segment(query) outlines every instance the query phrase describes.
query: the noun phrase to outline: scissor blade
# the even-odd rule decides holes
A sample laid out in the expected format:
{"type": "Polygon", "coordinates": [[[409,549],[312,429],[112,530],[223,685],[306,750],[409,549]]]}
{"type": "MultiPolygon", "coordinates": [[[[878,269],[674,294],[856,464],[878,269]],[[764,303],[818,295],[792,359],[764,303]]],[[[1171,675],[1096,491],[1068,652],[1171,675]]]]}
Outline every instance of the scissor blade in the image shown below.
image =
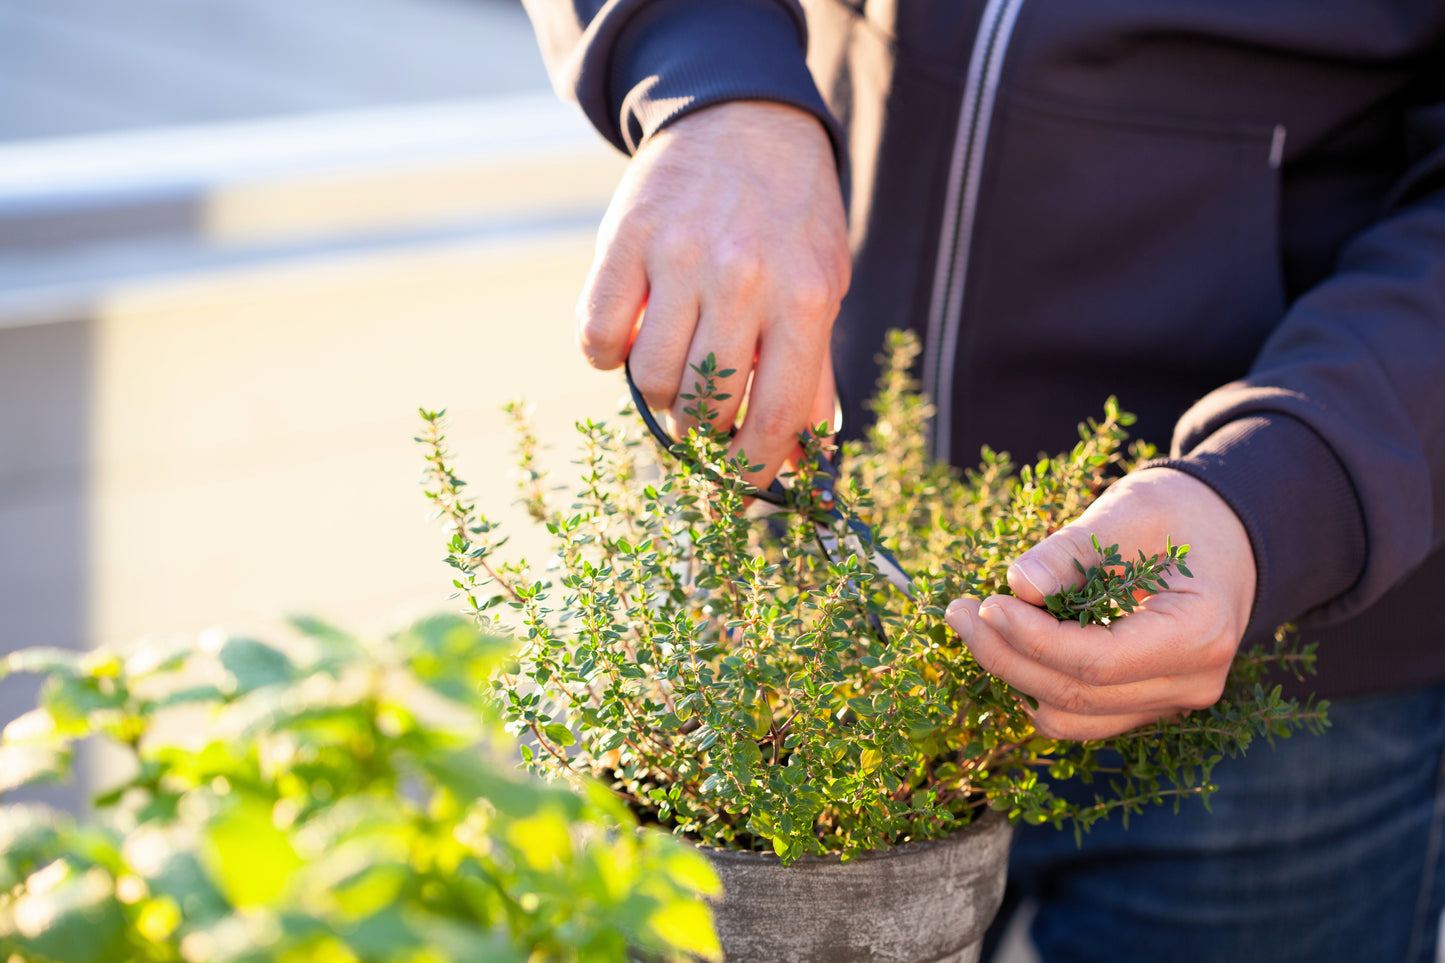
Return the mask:
{"type": "MultiPolygon", "coordinates": [[[[868,558],[883,576],[910,599],[914,598],[911,579],[892,555],[878,544],[877,538],[867,525],[855,517],[842,515],[836,508],[827,513],[836,521],[843,520],[850,532],[842,541],[854,554],[868,558]]],[[[815,523],[819,540],[829,555],[836,558],[839,554],[839,539],[833,527],[819,523],[815,523]]]]}

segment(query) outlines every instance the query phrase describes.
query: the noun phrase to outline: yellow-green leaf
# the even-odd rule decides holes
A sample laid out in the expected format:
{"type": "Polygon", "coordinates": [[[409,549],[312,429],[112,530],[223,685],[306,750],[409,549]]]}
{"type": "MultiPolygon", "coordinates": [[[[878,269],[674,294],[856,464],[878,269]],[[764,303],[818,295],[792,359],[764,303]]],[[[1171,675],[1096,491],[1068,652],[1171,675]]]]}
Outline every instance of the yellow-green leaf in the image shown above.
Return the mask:
{"type": "Polygon", "coordinates": [[[648,921],[650,928],[669,945],[707,960],[718,961],[722,960],[722,951],[714,929],[711,910],[701,902],[689,900],[675,900],[668,903],[652,914],[648,921]]]}
{"type": "Polygon", "coordinates": [[[302,861],[283,832],[275,826],[270,803],[259,797],[238,794],[207,826],[202,856],[208,872],[233,905],[242,909],[273,904],[284,894],[293,873],[302,866],[302,861]]]}
{"type": "Polygon", "coordinates": [[[571,836],[565,819],[553,810],[514,822],[507,828],[507,839],[521,854],[530,865],[539,870],[545,870],[559,863],[565,863],[570,860],[572,845],[571,836]]]}
{"type": "Polygon", "coordinates": [[[722,885],[710,862],[702,855],[696,851],[675,845],[672,852],[667,856],[666,863],[669,873],[676,882],[701,895],[713,898],[722,897],[722,885]]]}

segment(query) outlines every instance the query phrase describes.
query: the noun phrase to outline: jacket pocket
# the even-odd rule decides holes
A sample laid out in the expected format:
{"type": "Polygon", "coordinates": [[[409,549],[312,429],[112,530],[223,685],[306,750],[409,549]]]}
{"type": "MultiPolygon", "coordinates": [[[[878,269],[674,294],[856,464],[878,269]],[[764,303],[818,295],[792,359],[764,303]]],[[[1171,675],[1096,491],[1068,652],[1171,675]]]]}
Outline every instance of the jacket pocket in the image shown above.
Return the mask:
{"type": "Polygon", "coordinates": [[[1112,393],[1140,414],[1144,438],[1166,444],[1174,420],[1196,397],[1243,374],[1283,314],[1285,301],[1280,263],[1278,155],[1282,130],[1252,125],[1177,122],[1063,107],[1014,92],[997,112],[973,239],[974,254],[965,295],[960,361],[954,401],[975,416],[961,451],[975,450],[978,440],[1014,438],[1026,453],[1066,441],[1074,423],[1112,393]],[[1006,415],[989,416],[1013,396],[1056,399],[1058,437],[1024,439],[1006,415]]]}

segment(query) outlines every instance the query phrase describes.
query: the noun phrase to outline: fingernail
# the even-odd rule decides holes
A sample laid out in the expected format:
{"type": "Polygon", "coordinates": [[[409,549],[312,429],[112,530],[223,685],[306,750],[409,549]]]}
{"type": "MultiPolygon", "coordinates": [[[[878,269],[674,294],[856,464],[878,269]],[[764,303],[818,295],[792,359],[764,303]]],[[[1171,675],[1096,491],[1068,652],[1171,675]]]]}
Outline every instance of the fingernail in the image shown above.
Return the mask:
{"type": "Polygon", "coordinates": [[[1058,590],[1058,582],[1051,577],[1046,567],[1036,560],[1025,558],[1015,563],[1012,567],[1024,581],[1028,582],[1041,596],[1047,596],[1054,593],[1058,590]]]}
{"type": "Polygon", "coordinates": [[[979,614],[994,630],[1002,634],[1007,634],[1009,622],[1003,607],[997,603],[989,602],[980,607],[979,614]]]}
{"type": "Polygon", "coordinates": [[[973,621],[962,599],[957,599],[950,603],[946,610],[946,621],[966,643],[973,635],[973,621]]]}

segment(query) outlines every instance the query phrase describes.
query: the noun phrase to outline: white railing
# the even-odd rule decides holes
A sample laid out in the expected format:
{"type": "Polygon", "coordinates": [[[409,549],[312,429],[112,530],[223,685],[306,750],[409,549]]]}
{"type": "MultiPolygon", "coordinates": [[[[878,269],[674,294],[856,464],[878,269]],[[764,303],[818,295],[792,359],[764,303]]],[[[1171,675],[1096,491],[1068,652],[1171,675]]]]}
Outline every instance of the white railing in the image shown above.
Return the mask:
{"type": "Polygon", "coordinates": [[[545,92],[484,100],[437,103],[32,141],[0,146],[0,327],[76,318],[105,288],[121,281],[279,258],[295,258],[357,245],[415,244],[439,236],[502,230],[514,233],[572,218],[595,220],[616,182],[623,160],[588,127],[578,111],[545,92]]]}

